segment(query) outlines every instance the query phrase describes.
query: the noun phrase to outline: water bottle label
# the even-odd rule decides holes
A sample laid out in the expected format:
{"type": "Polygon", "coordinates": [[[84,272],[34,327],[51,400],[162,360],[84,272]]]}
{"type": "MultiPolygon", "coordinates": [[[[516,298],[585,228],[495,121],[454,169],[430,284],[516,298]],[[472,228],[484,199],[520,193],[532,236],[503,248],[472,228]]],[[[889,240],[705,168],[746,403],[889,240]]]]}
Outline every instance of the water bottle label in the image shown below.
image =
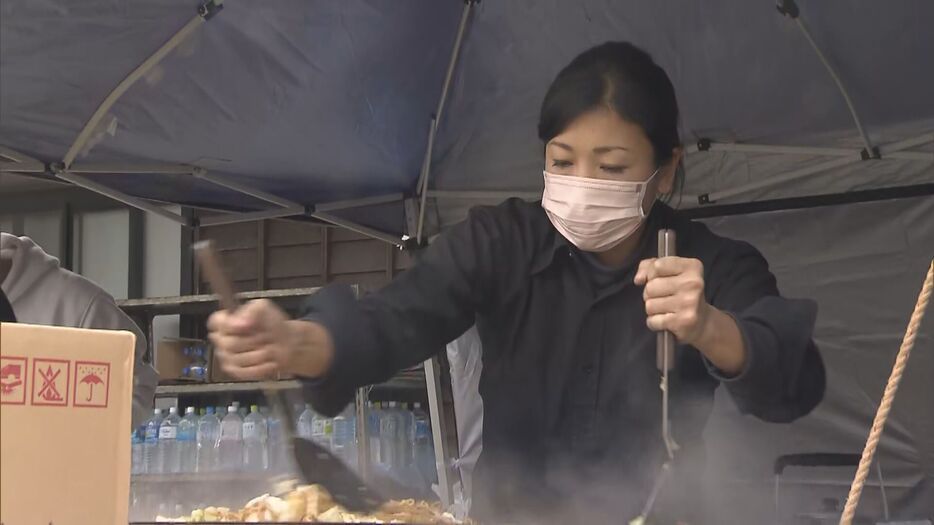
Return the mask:
{"type": "Polygon", "coordinates": [[[164,426],[159,429],[159,439],[177,439],[177,427],[164,426]]]}
{"type": "Polygon", "coordinates": [[[423,422],[417,422],[415,428],[415,434],[416,438],[426,437],[430,435],[430,428],[428,424],[423,422]]]}
{"type": "Polygon", "coordinates": [[[239,425],[233,425],[227,424],[221,426],[221,431],[220,440],[237,440],[241,438],[238,431],[239,425]]]}
{"type": "Polygon", "coordinates": [[[244,422],[242,426],[243,440],[250,439],[257,437],[258,432],[255,422],[244,422]]]}
{"type": "Polygon", "coordinates": [[[321,419],[315,419],[312,423],[312,434],[316,436],[325,434],[325,421],[321,419]]]}

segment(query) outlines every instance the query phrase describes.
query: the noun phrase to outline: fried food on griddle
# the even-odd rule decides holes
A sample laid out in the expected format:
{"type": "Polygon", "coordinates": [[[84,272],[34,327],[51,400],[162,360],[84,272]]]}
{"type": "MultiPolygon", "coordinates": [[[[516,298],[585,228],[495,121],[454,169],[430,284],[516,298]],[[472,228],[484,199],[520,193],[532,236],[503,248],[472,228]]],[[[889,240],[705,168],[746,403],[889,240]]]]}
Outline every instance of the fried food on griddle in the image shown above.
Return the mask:
{"type": "Polygon", "coordinates": [[[411,500],[398,500],[388,502],[372,514],[352,513],[335,502],[324,488],[318,485],[298,487],[281,497],[265,494],[249,501],[243,509],[236,511],[226,508],[209,507],[193,511],[189,517],[163,520],[168,521],[196,523],[201,522],[279,522],[372,523],[416,523],[426,525],[452,525],[462,523],[449,514],[444,512],[440,504],[411,500]]]}

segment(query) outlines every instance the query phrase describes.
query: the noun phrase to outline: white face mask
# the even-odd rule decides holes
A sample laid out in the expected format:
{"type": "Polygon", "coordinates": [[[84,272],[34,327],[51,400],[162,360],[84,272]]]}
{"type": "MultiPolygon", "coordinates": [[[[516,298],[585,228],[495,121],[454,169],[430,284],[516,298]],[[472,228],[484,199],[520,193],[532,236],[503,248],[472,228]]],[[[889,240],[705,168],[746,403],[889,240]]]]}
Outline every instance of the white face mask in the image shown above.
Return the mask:
{"type": "Polygon", "coordinates": [[[553,174],[543,171],[545,182],[542,205],[555,228],[569,241],[582,250],[589,252],[603,252],[618,245],[635,232],[645,219],[647,214],[643,207],[647,187],[657,174],[658,169],[645,182],[631,182],[588,178],[553,174]]]}

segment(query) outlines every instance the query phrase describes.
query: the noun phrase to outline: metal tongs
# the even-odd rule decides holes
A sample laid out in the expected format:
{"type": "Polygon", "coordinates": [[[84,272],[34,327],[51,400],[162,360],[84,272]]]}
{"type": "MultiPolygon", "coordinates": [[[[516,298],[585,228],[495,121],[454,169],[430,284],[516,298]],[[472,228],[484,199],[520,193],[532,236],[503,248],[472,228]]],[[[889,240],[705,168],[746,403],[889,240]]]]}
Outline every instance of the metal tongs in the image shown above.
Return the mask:
{"type": "MultiPolygon", "coordinates": [[[[676,341],[674,336],[669,330],[657,334],[657,366],[661,374],[660,388],[662,393],[662,437],[666,450],[668,458],[662,466],[656,478],[651,491],[640,516],[630,521],[630,525],[641,525],[645,524],[670,473],[675,452],[679,449],[671,434],[669,403],[669,374],[676,366],[676,341]]],[[[674,231],[669,229],[661,229],[658,233],[658,258],[676,256],[676,236],[674,231]]]]}
{"type": "MultiPolygon", "coordinates": [[[[295,436],[296,426],[294,415],[289,408],[284,389],[268,387],[263,391],[274,412],[278,415],[283,423],[282,427],[287,447],[291,449],[300,474],[308,484],[320,484],[326,488],[334,500],[345,508],[352,511],[370,511],[382,505],[385,501],[379,494],[372,490],[343,462],[326,449],[311,440],[295,436]]],[[[193,246],[197,258],[204,275],[214,291],[219,297],[221,307],[231,312],[237,309],[239,304],[230,281],[224,272],[210,241],[200,241],[193,246]]]]}

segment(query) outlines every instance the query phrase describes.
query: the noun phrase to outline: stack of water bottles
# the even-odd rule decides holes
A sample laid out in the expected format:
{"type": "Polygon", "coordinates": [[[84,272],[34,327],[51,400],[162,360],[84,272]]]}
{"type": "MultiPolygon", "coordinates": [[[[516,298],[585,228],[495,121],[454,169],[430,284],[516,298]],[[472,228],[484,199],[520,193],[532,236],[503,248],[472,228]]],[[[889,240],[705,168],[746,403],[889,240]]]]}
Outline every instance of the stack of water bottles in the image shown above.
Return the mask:
{"type": "MultiPolygon", "coordinates": [[[[291,467],[282,433],[282,422],[267,410],[254,405],[247,413],[235,403],[228,407],[205,407],[198,416],[194,407],[186,407],[183,418],[176,407],[170,408],[167,415],[160,409],[155,409],[152,419],[132,433],[132,474],[189,474],[193,473],[285,471],[291,467]]],[[[383,473],[409,486],[427,488],[437,480],[431,432],[428,416],[417,402],[411,409],[407,404],[390,403],[369,403],[367,409],[367,433],[372,465],[383,473]]],[[[298,415],[296,434],[322,444],[352,467],[357,467],[358,447],[356,436],[356,418],[352,406],[334,418],[328,418],[316,413],[307,404],[298,415]]]]}
{"type": "Polygon", "coordinates": [[[191,345],[183,348],[182,353],[191,361],[182,369],[181,377],[202,382],[207,381],[208,375],[208,370],[207,351],[205,347],[200,345],[191,345]]]}

